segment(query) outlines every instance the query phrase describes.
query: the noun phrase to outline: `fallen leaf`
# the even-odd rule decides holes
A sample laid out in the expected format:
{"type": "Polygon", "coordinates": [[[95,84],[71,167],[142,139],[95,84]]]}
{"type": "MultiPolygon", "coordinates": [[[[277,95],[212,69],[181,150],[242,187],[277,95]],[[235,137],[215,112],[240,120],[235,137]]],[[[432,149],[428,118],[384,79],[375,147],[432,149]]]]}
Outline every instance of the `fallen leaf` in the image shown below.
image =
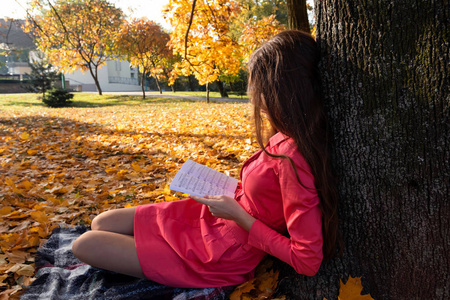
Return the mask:
{"type": "Polygon", "coordinates": [[[29,139],[29,135],[30,136],[28,133],[24,132],[20,135],[20,136],[21,139],[25,140],[29,139]]]}
{"type": "Polygon", "coordinates": [[[42,211],[34,211],[30,213],[31,218],[32,218],[38,222],[40,223],[44,223],[44,224],[48,222],[48,216],[42,211]]]}
{"type": "Polygon", "coordinates": [[[370,294],[365,295],[361,295],[362,287],[363,289],[361,282],[361,278],[357,277],[352,278],[354,277],[349,276],[349,278],[345,284],[340,280],[341,285],[339,293],[338,300],[373,300],[373,299],[370,295],[370,294]]]}

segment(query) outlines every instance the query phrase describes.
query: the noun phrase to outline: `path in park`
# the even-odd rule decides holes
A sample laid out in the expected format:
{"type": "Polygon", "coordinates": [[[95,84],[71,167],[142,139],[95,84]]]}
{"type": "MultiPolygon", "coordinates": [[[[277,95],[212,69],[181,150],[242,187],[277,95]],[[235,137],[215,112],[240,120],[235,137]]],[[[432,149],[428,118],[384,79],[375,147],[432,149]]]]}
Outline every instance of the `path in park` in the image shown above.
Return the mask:
{"type": "MultiPolygon", "coordinates": [[[[145,96],[148,97],[169,98],[183,98],[193,100],[202,101],[206,101],[206,95],[205,97],[193,96],[182,95],[170,94],[160,94],[157,92],[146,92],[145,96]]],[[[247,99],[231,98],[224,98],[210,97],[210,101],[231,102],[233,103],[238,102],[242,103],[249,102],[249,100],[247,99]]],[[[124,95],[142,96],[142,92],[103,92],[103,94],[124,95]]]]}

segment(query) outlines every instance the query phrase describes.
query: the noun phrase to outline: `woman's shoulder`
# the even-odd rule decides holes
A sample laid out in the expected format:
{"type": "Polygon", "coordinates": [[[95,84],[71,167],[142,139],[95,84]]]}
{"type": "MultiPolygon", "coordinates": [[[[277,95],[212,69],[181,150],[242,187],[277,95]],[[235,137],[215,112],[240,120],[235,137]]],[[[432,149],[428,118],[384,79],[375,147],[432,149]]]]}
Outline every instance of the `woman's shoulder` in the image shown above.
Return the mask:
{"type": "MultiPolygon", "coordinates": [[[[293,161],[297,168],[301,168],[307,170],[309,173],[310,169],[308,164],[303,156],[299,150],[297,145],[293,139],[286,135],[280,132],[271,137],[269,141],[270,153],[277,155],[284,155],[289,157],[293,161]]],[[[280,165],[286,166],[290,166],[290,162],[286,160],[282,159],[278,161],[280,165]]]]}
{"type": "Polygon", "coordinates": [[[272,154],[287,155],[289,155],[288,156],[293,154],[302,156],[301,155],[296,144],[294,140],[288,136],[280,132],[279,132],[272,136],[269,140],[269,147],[271,151],[272,154]]]}

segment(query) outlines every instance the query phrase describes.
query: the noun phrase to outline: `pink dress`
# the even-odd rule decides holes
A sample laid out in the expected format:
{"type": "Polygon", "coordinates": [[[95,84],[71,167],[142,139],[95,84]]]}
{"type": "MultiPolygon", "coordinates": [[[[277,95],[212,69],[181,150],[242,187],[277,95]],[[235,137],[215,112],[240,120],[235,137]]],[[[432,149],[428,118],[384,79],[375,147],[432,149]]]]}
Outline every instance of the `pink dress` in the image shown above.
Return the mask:
{"type": "Polygon", "coordinates": [[[269,153],[287,155],[293,160],[302,184],[310,189],[304,187],[298,183],[293,168],[287,159],[272,158],[260,150],[244,163],[241,172],[241,183],[236,192],[235,198],[244,209],[257,219],[248,232],[232,221],[212,216],[206,206],[189,199],[179,201],[138,206],[135,214],[134,229],[137,254],[144,273],[148,279],[173,287],[198,287],[202,288],[235,285],[253,278],[255,268],[266,254],[270,254],[290,264],[298,273],[312,276],[317,273],[323,258],[322,249],[322,223],[317,192],[314,187],[314,180],[309,167],[291,139],[278,132],[270,139],[267,149],[269,153]],[[288,230],[290,238],[283,235],[288,230]]]}

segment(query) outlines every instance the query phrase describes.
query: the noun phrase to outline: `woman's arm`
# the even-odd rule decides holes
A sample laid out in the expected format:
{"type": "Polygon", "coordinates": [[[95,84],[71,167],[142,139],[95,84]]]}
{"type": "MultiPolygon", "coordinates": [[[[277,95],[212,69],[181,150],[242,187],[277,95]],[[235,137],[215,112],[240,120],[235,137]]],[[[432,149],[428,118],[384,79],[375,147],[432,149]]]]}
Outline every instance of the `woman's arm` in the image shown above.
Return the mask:
{"type": "Polygon", "coordinates": [[[210,211],[213,216],[226,219],[235,221],[239,226],[248,231],[250,231],[251,228],[256,219],[252,216],[239,205],[236,200],[230,197],[224,195],[214,196],[205,195],[204,197],[190,196],[190,198],[200,203],[207,205],[210,211]]]}

